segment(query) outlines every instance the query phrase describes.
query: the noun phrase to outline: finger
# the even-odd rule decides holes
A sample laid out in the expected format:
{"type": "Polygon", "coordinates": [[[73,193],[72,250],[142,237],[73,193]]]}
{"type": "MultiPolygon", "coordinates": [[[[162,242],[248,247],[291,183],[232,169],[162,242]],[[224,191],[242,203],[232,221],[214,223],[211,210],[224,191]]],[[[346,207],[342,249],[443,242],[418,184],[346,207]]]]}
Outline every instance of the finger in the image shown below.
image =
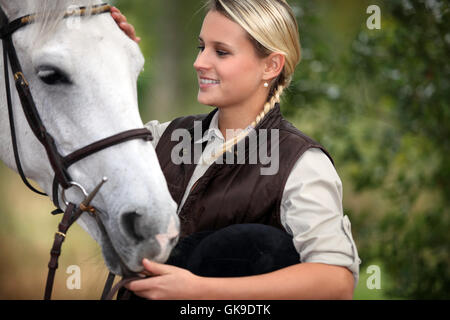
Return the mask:
{"type": "Polygon", "coordinates": [[[119,19],[120,21],[120,17],[119,13],[115,12],[111,12],[111,15],[116,22],[120,22],[119,19]]]}
{"type": "Polygon", "coordinates": [[[120,25],[122,23],[127,23],[125,19],[124,20],[124,16],[118,13],[111,13],[111,15],[115,21],[116,23],[120,25]]]}
{"type": "Polygon", "coordinates": [[[141,292],[150,290],[155,288],[156,282],[160,280],[156,280],[157,278],[158,277],[154,277],[152,278],[145,278],[147,279],[133,281],[125,285],[126,288],[134,292],[141,292]]]}
{"type": "Polygon", "coordinates": [[[119,9],[114,6],[111,7],[111,12],[114,13],[121,13],[119,9]]]}
{"type": "Polygon", "coordinates": [[[155,276],[149,272],[150,271],[144,270],[137,275],[143,278],[146,278],[151,276],[155,276]]]}
{"type": "Polygon", "coordinates": [[[122,22],[121,25],[123,30],[127,32],[127,33],[130,37],[135,38],[135,30],[134,26],[126,22],[122,22]]]}
{"type": "Polygon", "coordinates": [[[121,13],[119,13],[121,21],[127,22],[127,20],[126,16],[121,13]]]}
{"type": "Polygon", "coordinates": [[[120,24],[119,22],[119,27],[124,31],[126,35],[132,39],[134,41],[138,43],[141,41],[141,38],[137,38],[135,32],[135,28],[131,25],[130,24],[125,22],[121,22],[120,24]]]}
{"type": "Polygon", "coordinates": [[[151,273],[155,275],[162,275],[170,273],[180,268],[178,268],[170,265],[162,264],[146,259],[143,259],[143,265],[146,270],[151,273]]]}
{"type": "Polygon", "coordinates": [[[125,16],[119,12],[111,12],[112,17],[117,21],[120,22],[127,22],[127,20],[126,16],[125,16]]]}
{"type": "Polygon", "coordinates": [[[121,22],[119,25],[120,27],[128,36],[133,37],[134,35],[133,29],[132,29],[131,25],[125,22],[121,22]]]}
{"type": "Polygon", "coordinates": [[[121,11],[115,7],[112,7],[110,11],[111,13],[111,15],[119,16],[121,15],[121,11]]]}

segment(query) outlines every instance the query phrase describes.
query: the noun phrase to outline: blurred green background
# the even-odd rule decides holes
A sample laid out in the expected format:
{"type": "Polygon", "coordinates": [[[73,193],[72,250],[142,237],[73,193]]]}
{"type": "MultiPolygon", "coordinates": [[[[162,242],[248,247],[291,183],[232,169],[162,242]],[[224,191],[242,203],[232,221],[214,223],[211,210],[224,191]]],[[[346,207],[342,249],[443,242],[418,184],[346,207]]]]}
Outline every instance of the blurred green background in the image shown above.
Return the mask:
{"type": "MultiPolygon", "coordinates": [[[[289,0],[298,18],[304,57],[297,70],[295,78],[282,103],[282,113],[301,130],[323,144],[334,157],[337,169],[344,185],[344,210],[352,222],[352,230],[362,260],[359,282],[354,299],[450,299],[449,217],[450,191],[450,62],[450,10],[448,1],[289,0]],[[369,5],[378,5],[381,9],[381,29],[369,30],[366,23],[370,15],[366,11],[369,5]],[[382,288],[370,290],[366,280],[372,275],[366,272],[370,265],[380,266],[382,288]]],[[[155,119],[166,122],[177,116],[209,112],[210,108],[196,103],[197,86],[193,63],[197,53],[197,38],[204,13],[201,0],[120,0],[112,2],[128,17],[142,39],[141,48],[146,58],[145,70],[139,80],[139,96],[142,119],[146,122],[155,119]]],[[[2,204],[0,219],[0,299],[42,299],[50,247],[59,218],[48,214],[52,207],[48,199],[38,197],[25,188],[16,174],[0,164],[0,200],[2,204]]],[[[64,246],[55,285],[54,299],[95,299],[99,297],[107,274],[99,248],[78,225],[71,230],[64,246]],[[64,272],[69,265],[80,265],[82,279],[81,290],[67,290],[65,283],[69,275],[64,272]]]]}

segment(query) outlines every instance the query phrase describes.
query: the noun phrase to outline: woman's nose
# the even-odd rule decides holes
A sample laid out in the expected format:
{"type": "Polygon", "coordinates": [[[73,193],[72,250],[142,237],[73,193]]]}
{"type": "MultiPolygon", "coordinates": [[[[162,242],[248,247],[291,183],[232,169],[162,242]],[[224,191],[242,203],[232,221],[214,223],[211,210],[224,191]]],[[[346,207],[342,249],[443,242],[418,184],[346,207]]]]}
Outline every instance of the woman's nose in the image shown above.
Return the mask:
{"type": "Polygon", "coordinates": [[[200,51],[193,65],[196,71],[206,70],[210,68],[211,66],[211,65],[207,56],[206,50],[202,50],[204,51],[200,51]]]}

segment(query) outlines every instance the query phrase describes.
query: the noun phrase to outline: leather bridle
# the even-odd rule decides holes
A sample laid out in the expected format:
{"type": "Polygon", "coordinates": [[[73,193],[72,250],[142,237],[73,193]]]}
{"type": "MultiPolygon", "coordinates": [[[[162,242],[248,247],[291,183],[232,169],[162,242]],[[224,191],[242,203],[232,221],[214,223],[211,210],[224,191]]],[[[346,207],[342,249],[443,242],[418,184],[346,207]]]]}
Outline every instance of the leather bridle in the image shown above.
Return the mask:
{"type": "MultiPolygon", "coordinates": [[[[15,127],[8,67],[8,59],[11,66],[15,84],[26,119],[33,133],[45,149],[50,163],[55,175],[53,185],[53,201],[57,209],[52,214],[64,213],[62,220],[58,227],[51,253],[51,257],[44,299],[50,299],[53,286],[54,275],[58,265],[58,258],[61,252],[61,247],[70,226],[80,217],[83,212],[87,212],[93,216],[103,234],[108,237],[100,217],[101,211],[89,205],[107,179],[105,178],[89,195],[81,186],[73,181],[68,171],[69,167],[75,163],[93,154],[110,147],[135,139],[142,139],[150,142],[153,138],[151,132],[145,128],[129,130],[106,138],[75,151],[67,156],[62,156],[58,151],[55,140],[47,130],[40,117],[30,90],[28,82],[23,72],[12,40],[12,34],[21,28],[35,22],[37,15],[33,14],[27,15],[10,22],[0,5],[0,38],[3,44],[4,74],[13,152],[18,172],[26,186],[36,193],[42,195],[46,194],[35,189],[28,181],[23,170],[19,155],[15,127]],[[79,205],[67,202],[65,211],[60,209],[59,198],[59,185],[64,191],[75,186],[82,190],[85,196],[84,201],[79,205]]],[[[65,13],[64,18],[75,16],[96,15],[110,12],[111,8],[108,4],[99,4],[89,8],[80,7],[74,12],[65,13]]],[[[114,278],[114,274],[110,273],[101,298],[112,298],[115,292],[125,283],[134,280],[129,278],[120,282],[113,291],[110,291],[114,278]]],[[[126,270],[124,263],[120,261],[122,272],[126,270]]]]}

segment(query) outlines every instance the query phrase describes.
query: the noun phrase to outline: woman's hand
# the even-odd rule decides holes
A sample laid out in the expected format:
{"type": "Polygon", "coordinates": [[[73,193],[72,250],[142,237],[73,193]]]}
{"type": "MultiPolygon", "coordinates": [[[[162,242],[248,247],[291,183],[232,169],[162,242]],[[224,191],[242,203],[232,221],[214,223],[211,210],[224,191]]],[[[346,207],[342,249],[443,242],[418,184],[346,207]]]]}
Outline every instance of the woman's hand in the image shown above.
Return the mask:
{"type": "Polygon", "coordinates": [[[154,262],[144,259],[143,261],[143,265],[146,271],[145,273],[152,277],[141,280],[138,280],[131,282],[124,287],[134,292],[138,296],[152,300],[175,300],[198,299],[200,298],[201,291],[200,284],[202,278],[193,274],[187,270],[173,266],[154,262]]]}
{"type": "Polygon", "coordinates": [[[142,39],[140,37],[136,37],[135,29],[132,25],[127,22],[127,18],[120,12],[120,10],[115,7],[111,7],[111,15],[118,25],[125,33],[128,36],[134,41],[138,44],[141,40],[142,39]]]}

